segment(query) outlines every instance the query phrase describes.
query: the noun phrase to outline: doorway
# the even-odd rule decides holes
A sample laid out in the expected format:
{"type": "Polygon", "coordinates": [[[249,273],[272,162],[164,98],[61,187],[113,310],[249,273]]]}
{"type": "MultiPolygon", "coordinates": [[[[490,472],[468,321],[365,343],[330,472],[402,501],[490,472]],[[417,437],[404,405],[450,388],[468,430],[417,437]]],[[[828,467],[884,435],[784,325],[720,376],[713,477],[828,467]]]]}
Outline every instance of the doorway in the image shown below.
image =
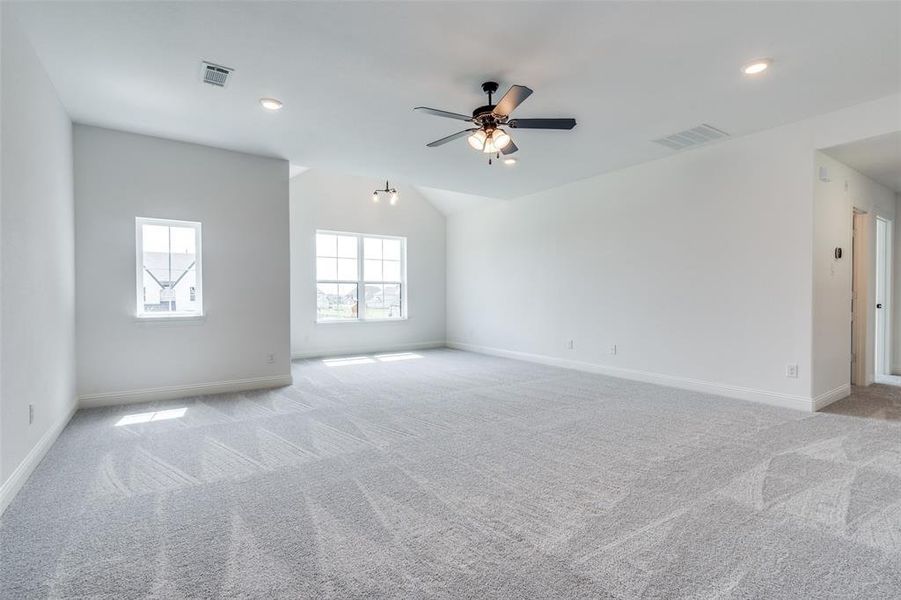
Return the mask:
{"type": "MultiPolygon", "coordinates": [[[[875,382],[901,386],[901,312],[901,301],[895,302],[894,298],[901,298],[901,237],[895,240],[894,225],[901,213],[901,130],[823,149],[817,153],[815,194],[818,248],[822,253],[834,245],[835,255],[830,272],[819,271],[821,288],[813,293],[821,299],[822,322],[831,324],[835,330],[823,332],[823,339],[835,339],[835,346],[821,349],[814,345],[814,354],[820,360],[815,391],[823,392],[835,388],[850,373],[851,385],[863,387],[875,382]],[[851,253],[842,270],[841,244],[846,244],[851,253]],[[851,311],[849,332],[846,309],[849,302],[851,311]]],[[[825,255],[815,261],[826,268],[825,255]]]]}

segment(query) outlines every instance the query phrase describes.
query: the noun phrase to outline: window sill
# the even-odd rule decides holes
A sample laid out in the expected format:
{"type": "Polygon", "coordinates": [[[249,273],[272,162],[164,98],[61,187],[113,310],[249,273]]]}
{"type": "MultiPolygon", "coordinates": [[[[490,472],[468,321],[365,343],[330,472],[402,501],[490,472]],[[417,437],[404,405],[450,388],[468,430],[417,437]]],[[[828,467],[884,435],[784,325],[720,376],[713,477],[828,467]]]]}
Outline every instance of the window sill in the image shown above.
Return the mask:
{"type": "Polygon", "coordinates": [[[408,320],[408,317],[403,317],[401,318],[371,319],[334,320],[316,320],[313,322],[317,325],[347,325],[356,324],[379,323],[383,323],[404,322],[408,320]]]}
{"type": "Polygon", "coordinates": [[[167,324],[171,325],[176,324],[202,324],[206,319],[206,315],[173,315],[151,316],[134,316],[135,323],[148,324],[152,323],[167,324]]]}

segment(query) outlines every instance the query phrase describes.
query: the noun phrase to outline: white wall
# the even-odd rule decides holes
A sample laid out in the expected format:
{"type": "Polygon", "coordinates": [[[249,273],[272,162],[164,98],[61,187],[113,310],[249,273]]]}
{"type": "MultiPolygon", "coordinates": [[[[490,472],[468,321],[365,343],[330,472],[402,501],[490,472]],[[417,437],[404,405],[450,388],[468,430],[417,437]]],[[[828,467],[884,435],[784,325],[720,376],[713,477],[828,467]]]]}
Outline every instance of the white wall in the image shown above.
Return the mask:
{"type": "Polygon", "coordinates": [[[286,161],[98,128],[79,125],[75,126],[75,166],[78,393],[83,405],[112,403],[244,387],[284,384],[290,380],[289,331],[288,165],[286,161]],[[202,222],[203,295],[206,317],[202,321],[140,322],[135,318],[135,217],[167,218],[202,222]],[[275,363],[267,363],[267,354],[275,354],[275,363]]]}
{"type": "Polygon", "coordinates": [[[809,337],[809,273],[811,216],[808,204],[796,200],[810,195],[809,160],[798,140],[771,131],[579,182],[449,219],[449,341],[477,346],[504,349],[631,371],[631,375],[654,374],[791,396],[805,396],[810,386],[809,337]],[[788,380],[784,374],[786,363],[800,364],[800,378],[788,380]],[[617,355],[608,353],[611,345],[617,345],[617,355]]]}
{"type": "Polygon", "coordinates": [[[855,208],[865,212],[866,229],[863,236],[866,246],[867,288],[859,293],[859,301],[866,311],[864,342],[866,353],[860,359],[865,362],[866,383],[873,382],[874,366],[875,326],[876,216],[894,221],[896,214],[894,192],[821,152],[815,154],[815,185],[814,280],[816,287],[814,297],[814,320],[820,325],[813,330],[814,369],[820,375],[814,380],[813,396],[824,394],[850,383],[851,337],[849,318],[851,297],[852,255],[851,249],[852,211],[855,208]],[[834,259],[835,247],[843,247],[843,259],[834,259]],[[825,168],[828,181],[820,180],[820,167],[825,168]]]}
{"type": "Polygon", "coordinates": [[[70,416],[75,404],[73,213],[73,164],[71,123],[35,53],[9,13],[2,16],[2,67],[0,145],[2,152],[0,171],[2,203],[0,210],[0,320],[2,327],[0,350],[0,504],[1,511],[70,416]],[[29,405],[34,405],[34,422],[29,426],[29,405]]]}
{"type": "Polygon", "coordinates": [[[291,179],[291,268],[292,352],[295,357],[314,356],[442,345],[445,340],[445,217],[411,186],[397,185],[401,201],[394,207],[385,202],[373,203],[370,196],[374,188],[384,187],[384,181],[344,175],[318,170],[309,170],[291,179]],[[316,324],[315,260],[315,233],[317,229],[400,236],[407,236],[408,319],[403,321],[316,324]]]}
{"type": "Polygon", "coordinates": [[[506,354],[811,410],[813,404],[813,330],[819,326],[813,315],[814,179],[811,172],[815,149],[898,128],[898,95],[808,120],[739,138],[448,218],[448,341],[454,346],[506,354]],[[785,377],[788,363],[800,366],[798,378],[785,377]]]}

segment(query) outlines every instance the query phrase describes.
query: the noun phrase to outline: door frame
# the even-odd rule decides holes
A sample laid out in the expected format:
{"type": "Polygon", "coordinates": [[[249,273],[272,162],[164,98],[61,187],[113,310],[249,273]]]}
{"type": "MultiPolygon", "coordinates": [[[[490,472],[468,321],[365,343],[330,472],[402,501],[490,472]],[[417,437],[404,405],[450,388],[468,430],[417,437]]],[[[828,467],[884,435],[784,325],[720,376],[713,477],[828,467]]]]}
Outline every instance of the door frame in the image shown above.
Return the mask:
{"type": "Polygon", "coordinates": [[[866,211],[853,206],[852,211],[852,255],[851,310],[850,320],[851,330],[851,384],[859,386],[869,385],[867,363],[867,349],[868,311],[865,307],[869,306],[868,296],[869,272],[869,256],[867,240],[868,236],[868,216],[866,211]]]}

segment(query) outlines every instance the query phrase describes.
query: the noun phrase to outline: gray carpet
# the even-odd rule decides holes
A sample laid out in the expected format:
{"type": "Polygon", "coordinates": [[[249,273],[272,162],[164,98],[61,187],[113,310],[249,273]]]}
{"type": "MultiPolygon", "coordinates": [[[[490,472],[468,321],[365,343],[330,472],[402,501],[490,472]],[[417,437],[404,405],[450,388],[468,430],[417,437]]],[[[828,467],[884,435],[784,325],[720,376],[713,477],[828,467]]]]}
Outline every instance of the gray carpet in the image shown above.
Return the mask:
{"type": "Polygon", "coordinates": [[[901,598],[901,391],[877,385],[817,415],[450,350],[435,350],[400,360],[295,363],[293,388],[79,412],[0,521],[0,598],[762,598],[901,598]],[[156,420],[116,426],[125,416],[165,410],[156,420]]]}

